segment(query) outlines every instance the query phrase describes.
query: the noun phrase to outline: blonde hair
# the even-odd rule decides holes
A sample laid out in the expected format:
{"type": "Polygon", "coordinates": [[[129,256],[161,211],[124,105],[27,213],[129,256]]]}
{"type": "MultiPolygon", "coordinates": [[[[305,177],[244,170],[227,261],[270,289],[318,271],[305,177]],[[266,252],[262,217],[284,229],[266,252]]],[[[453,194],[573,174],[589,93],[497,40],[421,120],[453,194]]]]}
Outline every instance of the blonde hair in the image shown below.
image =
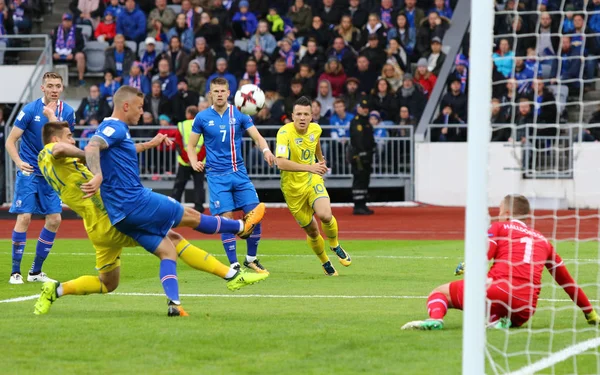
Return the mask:
{"type": "Polygon", "coordinates": [[[126,85],[120,87],[113,96],[113,100],[115,107],[119,107],[125,102],[135,96],[144,99],[144,94],[140,90],[136,88],[131,86],[126,85]]]}

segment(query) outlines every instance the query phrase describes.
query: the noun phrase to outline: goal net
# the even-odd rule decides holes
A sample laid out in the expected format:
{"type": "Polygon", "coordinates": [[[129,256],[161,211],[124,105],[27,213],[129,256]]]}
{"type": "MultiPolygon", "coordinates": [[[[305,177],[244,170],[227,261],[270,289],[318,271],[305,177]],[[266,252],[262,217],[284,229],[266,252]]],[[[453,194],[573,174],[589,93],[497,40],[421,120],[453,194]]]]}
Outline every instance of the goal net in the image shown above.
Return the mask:
{"type": "MultiPolygon", "coordinates": [[[[555,248],[575,281],[583,290],[597,311],[600,303],[600,245],[599,238],[600,220],[600,83],[599,79],[600,45],[600,0],[541,0],[537,1],[497,0],[494,12],[491,141],[483,152],[487,153],[487,197],[490,205],[498,205],[503,194],[517,193],[528,197],[533,209],[529,226],[541,232],[555,248]]],[[[485,372],[493,374],[600,374],[600,328],[588,324],[582,311],[545,268],[537,308],[532,318],[518,329],[485,329],[485,372]]],[[[489,54],[489,50],[472,42],[469,54],[489,54]]],[[[498,213],[498,209],[491,209],[491,221],[498,213]]],[[[471,34],[479,31],[474,29],[477,23],[472,23],[471,34]]],[[[469,101],[478,94],[471,91],[469,101]]],[[[472,21],[479,15],[473,12],[472,21]]],[[[469,258],[469,244],[465,259],[469,258]]]]}

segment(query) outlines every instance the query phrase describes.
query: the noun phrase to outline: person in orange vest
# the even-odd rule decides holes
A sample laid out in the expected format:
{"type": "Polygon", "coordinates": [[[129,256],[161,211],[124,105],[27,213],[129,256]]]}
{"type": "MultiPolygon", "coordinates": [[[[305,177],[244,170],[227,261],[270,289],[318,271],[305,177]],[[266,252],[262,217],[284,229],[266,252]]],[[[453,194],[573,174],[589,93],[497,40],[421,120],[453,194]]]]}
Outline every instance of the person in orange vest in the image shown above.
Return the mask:
{"type": "MultiPolygon", "coordinates": [[[[178,123],[178,131],[175,138],[175,142],[178,153],[177,157],[179,165],[171,197],[180,202],[188,180],[192,177],[194,182],[194,201],[195,209],[200,212],[204,212],[203,204],[205,199],[204,180],[204,172],[195,172],[189,163],[189,159],[186,150],[186,146],[191,132],[194,119],[199,110],[196,106],[188,106],[186,109],[186,120],[178,123]]],[[[201,135],[196,148],[198,160],[204,160],[206,155],[203,138],[201,135]]]]}

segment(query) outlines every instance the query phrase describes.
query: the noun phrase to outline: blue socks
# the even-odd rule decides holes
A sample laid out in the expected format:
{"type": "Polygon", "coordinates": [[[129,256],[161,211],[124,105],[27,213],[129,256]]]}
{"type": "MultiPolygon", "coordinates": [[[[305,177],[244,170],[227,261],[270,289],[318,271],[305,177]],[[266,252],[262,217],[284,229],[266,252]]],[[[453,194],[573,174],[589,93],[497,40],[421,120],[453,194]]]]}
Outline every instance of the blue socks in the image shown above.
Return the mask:
{"type": "MultiPolygon", "coordinates": [[[[246,240],[247,248],[247,252],[246,261],[250,262],[254,261],[256,258],[258,245],[261,237],[262,229],[261,222],[255,226],[255,227],[250,237],[246,240]]],[[[246,214],[255,208],[258,204],[248,204],[250,205],[245,205],[242,209],[245,214],[246,214]]]]}
{"type": "Polygon", "coordinates": [[[230,264],[236,263],[238,262],[236,250],[236,239],[235,235],[227,233],[222,233],[221,238],[226,254],[230,264]]]}
{"type": "Polygon", "coordinates": [[[54,240],[57,234],[48,230],[44,227],[41,232],[36,246],[36,253],[34,261],[31,268],[30,273],[35,274],[41,272],[42,266],[44,262],[48,256],[51,249],[53,245],[54,240]]]}
{"type": "Polygon", "coordinates": [[[261,224],[262,223],[258,223],[255,227],[253,232],[250,237],[246,240],[247,246],[247,255],[250,257],[256,257],[258,245],[260,240],[262,231],[261,224]]]}
{"type": "Polygon", "coordinates": [[[160,280],[167,298],[173,302],[179,305],[179,295],[178,282],[176,268],[176,261],[168,259],[163,259],[160,263],[160,280]]]}
{"type": "Polygon", "coordinates": [[[195,229],[196,231],[207,234],[224,233],[229,233],[235,235],[239,233],[241,228],[240,221],[224,218],[217,216],[212,216],[201,214],[201,218],[200,223],[195,229]]]}
{"type": "Polygon", "coordinates": [[[12,269],[11,273],[21,273],[20,266],[26,243],[27,232],[19,232],[13,231],[12,236],[12,269]]]}

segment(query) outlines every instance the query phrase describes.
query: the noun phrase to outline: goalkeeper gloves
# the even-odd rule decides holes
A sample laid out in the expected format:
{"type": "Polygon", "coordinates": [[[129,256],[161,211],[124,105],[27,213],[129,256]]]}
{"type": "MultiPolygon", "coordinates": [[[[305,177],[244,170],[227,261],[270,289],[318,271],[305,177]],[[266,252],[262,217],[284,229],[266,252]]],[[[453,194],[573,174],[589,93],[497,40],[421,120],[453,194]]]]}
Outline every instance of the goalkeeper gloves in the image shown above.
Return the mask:
{"type": "Polygon", "coordinates": [[[589,313],[585,314],[585,317],[589,325],[600,325],[600,316],[594,311],[596,310],[593,310],[589,313]]]}
{"type": "Polygon", "coordinates": [[[465,264],[466,263],[462,262],[460,263],[459,263],[454,272],[454,275],[457,276],[463,275],[465,271],[465,264]]]}

